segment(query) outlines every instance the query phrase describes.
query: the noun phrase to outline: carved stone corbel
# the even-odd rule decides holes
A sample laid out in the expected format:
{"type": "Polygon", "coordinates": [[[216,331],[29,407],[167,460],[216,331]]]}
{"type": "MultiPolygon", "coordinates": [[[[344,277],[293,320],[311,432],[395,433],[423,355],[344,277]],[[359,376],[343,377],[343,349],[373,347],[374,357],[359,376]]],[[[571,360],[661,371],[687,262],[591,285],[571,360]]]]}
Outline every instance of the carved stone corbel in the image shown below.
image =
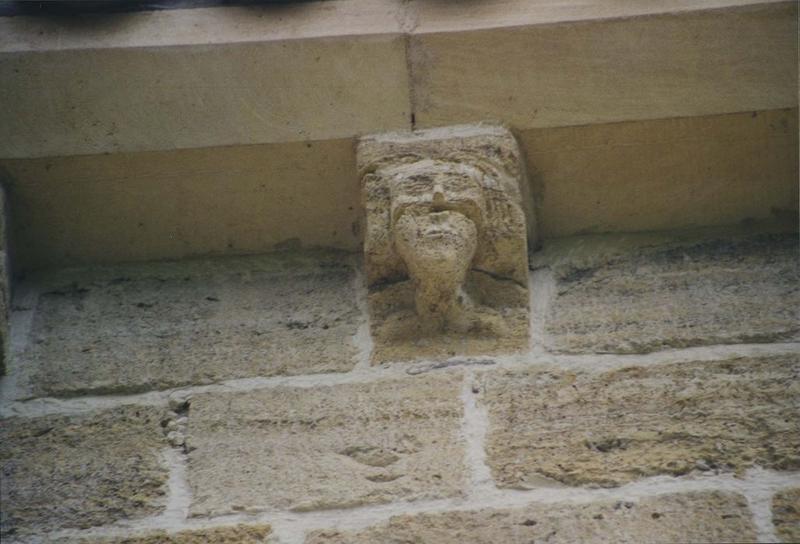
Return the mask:
{"type": "Polygon", "coordinates": [[[366,214],[365,267],[368,282],[372,333],[376,344],[372,359],[377,362],[439,356],[489,354],[511,351],[528,346],[527,233],[523,201],[524,176],[519,150],[513,135],[501,126],[472,125],[405,133],[397,133],[365,137],[358,144],[357,157],[366,214]]]}

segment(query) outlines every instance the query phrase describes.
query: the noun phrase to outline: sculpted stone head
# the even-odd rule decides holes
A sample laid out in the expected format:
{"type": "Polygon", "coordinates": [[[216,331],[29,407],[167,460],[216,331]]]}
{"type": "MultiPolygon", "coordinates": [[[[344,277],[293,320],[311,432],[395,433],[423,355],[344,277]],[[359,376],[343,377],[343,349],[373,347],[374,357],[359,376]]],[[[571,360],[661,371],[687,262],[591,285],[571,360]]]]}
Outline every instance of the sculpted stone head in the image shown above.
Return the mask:
{"type": "Polygon", "coordinates": [[[359,145],[358,155],[367,219],[365,249],[367,277],[371,287],[407,280],[413,284],[415,313],[424,325],[439,329],[458,321],[465,299],[464,286],[470,272],[482,272],[493,278],[527,285],[526,221],[521,202],[519,155],[514,137],[504,129],[497,127],[459,127],[452,129],[364,138],[359,145]]]}
{"type": "Polygon", "coordinates": [[[422,321],[441,328],[456,307],[456,300],[470,268],[478,245],[478,236],[482,225],[485,206],[482,188],[474,176],[456,169],[457,165],[426,160],[415,163],[389,179],[390,193],[391,233],[395,250],[402,260],[415,286],[415,307],[422,321]]]}

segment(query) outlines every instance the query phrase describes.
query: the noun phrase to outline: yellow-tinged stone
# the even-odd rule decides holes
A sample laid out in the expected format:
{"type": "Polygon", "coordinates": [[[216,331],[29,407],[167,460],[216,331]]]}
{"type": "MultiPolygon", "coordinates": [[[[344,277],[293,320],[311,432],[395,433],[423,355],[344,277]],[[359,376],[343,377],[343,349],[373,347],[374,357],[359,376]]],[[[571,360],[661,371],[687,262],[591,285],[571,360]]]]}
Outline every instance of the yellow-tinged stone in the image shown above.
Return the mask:
{"type": "Polygon", "coordinates": [[[267,255],[72,269],[45,274],[32,282],[40,293],[33,318],[32,340],[20,358],[26,376],[30,376],[29,388],[36,395],[67,396],[85,393],[136,392],[250,377],[349,371],[355,364],[359,352],[353,341],[361,320],[354,289],[354,273],[350,255],[337,252],[286,252],[267,255]]]}
{"type": "Polygon", "coordinates": [[[799,355],[779,356],[631,367],[607,372],[569,372],[541,367],[524,370],[487,371],[482,376],[483,401],[488,408],[490,425],[487,446],[487,461],[500,487],[527,488],[542,475],[569,485],[616,486],[641,478],[663,474],[679,476],[694,470],[742,473],[753,465],[779,470],[800,469],[800,410],[799,355]]]}
{"type": "Polygon", "coordinates": [[[474,124],[419,131],[379,134],[361,138],[356,153],[366,217],[364,264],[369,297],[371,331],[376,344],[371,357],[374,363],[432,357],[496,354],[528,347],[528,235],[535,236],[535,218],[529,213],[524,170],[517,140],[504,126],[474,124]]]}
{"type": "Polygon", "coordinates": [[[695,492],[660,496],[633,501],[608,501],[560,505],[532,504],[524,508],[471,511],[395,516],[385,523],[359,531],[315,531],[306,540],[306,544],[373,544],[377,543],[476,544],[525,544],[544,542],[551,544],[596,543],[632,543],[671,544],[677,542],[697,542],[718,543],[755,541],[756,534],[745,498],[737,494],[717,492],[695,492]]]}
{"type": "Polygon", "coordinates": [[[318,246],[360,251],[359,190],[352,139],[247,146],[0,161],[0,174],[11,189],[8,201],[16,216],[9,233],[16,245],[15,266],[19,271],[56,266],[183,258],[197,255],[259,253],[290,244],[308,247],[318,246]]]}
{"type": "MultiPolygon", "coordinates": [[[[455,15],[428,23],[423,19],[409,41],[415,119],[418,128],[499,119],[517,129],[592,124],[634,120],[698,116],[741,111],[797,107],[797,2],[754,3],[736,6],[694,1],[695,10],[669,9],[664,3],[648,2],[656,12],[661,6],[663,12],[640,16],[628,5],[608,6],[609,2],[554,2],[546,4],[521,2],[489,2],[474,15],[455,15]],[[607,13],[593,17],[553,17],[548,21],[548,11],[581,10],[607,13]],[[480,24],[487,19],[495,24],[480,24]]],[[[447,10],[439,6],[428,9],[432,12],[447,10]]]]}
{"type": "Polygon", "coordinates": [[[471,273],[466,293],[478,301],[489,301],[500,308],[498,314],[502,316],[502,334],[496,334],[490,329],[479,329],[466,333],[458,331],[434,332],[421,326],[417,317],[410,309],[409,301],[413,301],[414,291],[410,282],[403,282],[377,289],[369,296],[371,315],[371,332],[374,343],[370,359],[375,365],[401,361],[414,361],[424,359],[440,360],[460,356],[497,355],[515,353],[526,350],[529,344],[529,326],[527,293],[525,289],[511,282],[488,281],[482,273],[471,273]]]}
{"type": "Polygon", "coordinates": [[[107,411],[78,416],[50,416],[34,418],[11,418],[0,421],[0,462],[2,466],[2,485],[0,491],[2,518],[0,529],[4,538],[64,528],[86,528],[158,514],[164,507],[167,475],[162,458],[163,449],[167,447],[161,426],[163,410],[142,406],[127,406],[107,411]]]}
{"type": "Polygon", "coordinates": [[[772,505],[772,517],[776,532],[784,543],[800,542],[800,488],[792,488],[778,492],[774,495],[772,505]]]}
{"type": "Polygon", "coordinates": [[[800,265],[797,234],[763,232],[757,234],[732,236],[724,235],[689,240],[656,235],[642,237],[644,242],[637,242],[638,237],[613,236],[612,244],[597,236],[553,242],[551,251],[547,243],[541,256],[534,256],[535,267],[549,266],[555,277],[555,293],[545,316],[545,344],[551,351],[571,353],[639,353],[701,345],[791,341],[800,338],[800,265]]]}
{"type": "MultiPolygon", "coordinates": [[[[307,246],[321,246],[360,251],[364,232],[353,139],[149,152],[0,161],[0,179],[11,188],[8,201],[16,216],[8,232],[15,244],[16,270],[87,263],[176,258],[208,253],[233,254],[264,252],[292,238],[307,246]]],[[[526,159],[540,235],[548,239],[584,233],[637,231],[735,223],[747,219],[783,218],[796,229],[798,194],[798,151],[797,108],[710,116],[516,131],[526,159]]]]}
{"type": "Polygon", "coordinates": [[[103,538],[87,538],[56,540],[54,544],[73,542],[80,544],[212,544],[255,544],[268,542],[272,531],[270,525],[241,525],[218,527],[206,529],[188,530],[171,533],[164,531],[156,531],[139,535],[103,538]]]}
{"type": "Polygon", "coordinates": [[[5,17],[0,22],[0,93],[13,107],[0,110],[0,155],[3,159],[179,149],[347,138],[366,132],[408,128],[410,121],[409,89],[404,41],[393,18],[376,5],[368,11],[361,1],[261,10],[252,8],[183,10],[88,17],[80,22],[51,21],[43,17],[5,17]]]}
{"type": "Polygon", "coordinates": [[[527,159],[528,171],[541,237],[550,238],[590,233],[647,231],[685,227],[732,224],[747,219],[761,220],[786,217],[793,227],[797,226],[798,192],[798,110],[788,109],[705,116],[526,130],[518,132],[527,159]]]}
{"type": "Polygon", "coordinates": [[[303,511],[345,508],[396,501],[430,499],[461,496],[466,482],[463,441],[460,435],[462,408],[459,396],[462,381],[459,373],[446,372],[407,379],[302,388],[279,387],[245,393],[196,395],[191,401],[187,440],[189,455],[188,479],[192,489],[191,514],[201,516],[280,509],[303,511]]]}

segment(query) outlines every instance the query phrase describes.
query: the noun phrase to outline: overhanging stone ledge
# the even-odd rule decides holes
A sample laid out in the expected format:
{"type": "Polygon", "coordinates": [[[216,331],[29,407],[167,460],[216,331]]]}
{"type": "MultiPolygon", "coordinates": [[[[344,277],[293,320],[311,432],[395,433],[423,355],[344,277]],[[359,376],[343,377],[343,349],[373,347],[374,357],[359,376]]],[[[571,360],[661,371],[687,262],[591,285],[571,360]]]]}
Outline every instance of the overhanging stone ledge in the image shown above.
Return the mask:
{"type": "Polygon", "coordinates": [[[0,91],[16,106],[0,114],[0,158],[27,158],[320,140],[410,128],[413,114],[418,128],[500,118],[516,130],[785,108],[797,106],[797,4],[770,0],[706,0],[699,2],[663,0],[636,7],[603,0],[587,4],[568,1],[546,6],[524,2],[488,2],[466,16],[422,1],[381,3],[375,0],[330,0],[289,6],[196,9],[90,17],[80,22],[27,17],[0,17],[0,91]],[[570,58],[569,51],[592,53],[570,58]]]}

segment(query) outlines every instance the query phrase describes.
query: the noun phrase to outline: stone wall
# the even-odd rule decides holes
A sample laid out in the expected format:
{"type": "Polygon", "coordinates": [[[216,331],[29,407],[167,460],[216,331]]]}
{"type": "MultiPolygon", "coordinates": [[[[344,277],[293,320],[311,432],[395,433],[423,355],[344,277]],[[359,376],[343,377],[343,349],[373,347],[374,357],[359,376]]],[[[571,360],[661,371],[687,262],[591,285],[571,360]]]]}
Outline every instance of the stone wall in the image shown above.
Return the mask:
{"type": "Polygon", "coordinates": [[[345,254],[319,253],[77,269],[35,276],[20,284],[12,319],[12,367],[2,383],[2,529],[4,542],[268,542],[288,544],[407,542],[707,542],[796,540],[800,462],[798,271],[796,234],[743,231],[583,237],[547,244],[532,263],[530,344],[516,354],[374,363],[361,264],[345,254]]]}

